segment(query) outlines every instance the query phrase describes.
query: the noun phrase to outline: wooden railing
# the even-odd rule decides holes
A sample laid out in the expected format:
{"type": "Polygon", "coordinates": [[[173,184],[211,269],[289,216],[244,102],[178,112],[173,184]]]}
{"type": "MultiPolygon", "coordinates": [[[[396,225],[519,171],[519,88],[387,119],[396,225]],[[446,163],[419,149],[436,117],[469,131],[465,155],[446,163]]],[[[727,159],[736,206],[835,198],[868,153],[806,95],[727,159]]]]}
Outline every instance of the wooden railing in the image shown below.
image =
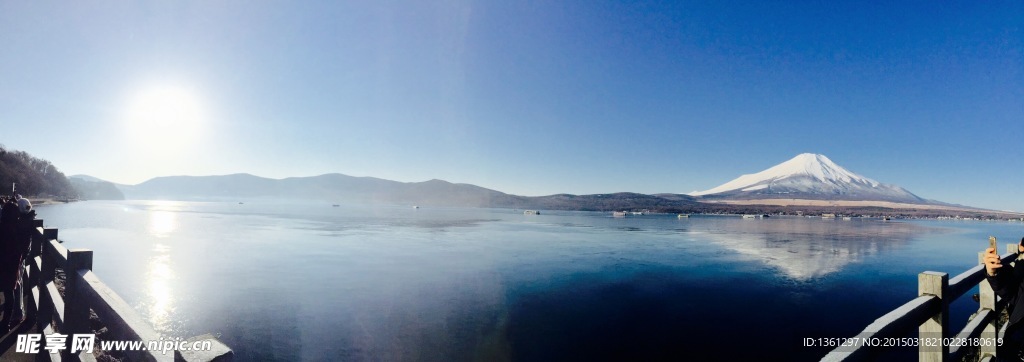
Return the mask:
{"type": "MultiPolygon", "coordinates": [[[[92,272],[93,252],[87,249],[66,249],[57,239],[58,229],[44,228],[42,220],[35,220],[30,253],[24,281],[27,288],[31,288],[26,299],[27,316],[36,322],[36,330],[46,335],[58,333],[68,336],[67,345],[60,355],[50,354],[48,350],[39,349],[39,357],[50,360],[63,361],[95,361],[94,355],[88,353],[70,354],[73,334],[95,334],[90,325],[90,308],[97,315],[109,332],[110,339],[120,341],[159,341],[161,337],[135,310],[92,272]],[[57,268],[64,270],[65,280],[63,298],[57,287],[57,268]]],[[[210,341],[211,350],[167,353],[160,351],[123,351],[130,361],[216,361],[230,361],[234,354],[227,346],[209,335],[190,338],[189,341],[210,341]]]]}
{"type": "MultiPolygon", "coordinates": [[[[885,341],[895,341],[895,345],[905,345],[907,341],[918,346],[920,361],[938,362],[943,361],[961,361],[968,349],[977,348],[978,361],[995,361],[997,338],[1002,338],[1006,325],[999,327],[999,317],[1006,303],[996,296],[987,279],[983,259],[983,253],[979,253],[979,265],[969,269],[950,280],[946,273],[926,271],[918,275],[919,296],[877,319],[856,336],[848,340],[847,345],[838,347],[825,356],[821,361],[859,361],[872,360],[880,354],[885,354],[885,341]],[[949,304],[970,291],[975,285],[979,286],[979,310],[955,336],[949,331],[949,304]],[[904,338],[913,332],[914,328],[918,328],[918,339],[904,338]],[[965,346],[964,341],[976,341],[981,343],[968,342],[965,346]],[[880,347],[877,342],[882,342],[880,347]]],[[[1012,263],[1017,251],[1017,244],[1009,244],[1006,253],[1000,256],[1004,264],[1012,263]]]]}

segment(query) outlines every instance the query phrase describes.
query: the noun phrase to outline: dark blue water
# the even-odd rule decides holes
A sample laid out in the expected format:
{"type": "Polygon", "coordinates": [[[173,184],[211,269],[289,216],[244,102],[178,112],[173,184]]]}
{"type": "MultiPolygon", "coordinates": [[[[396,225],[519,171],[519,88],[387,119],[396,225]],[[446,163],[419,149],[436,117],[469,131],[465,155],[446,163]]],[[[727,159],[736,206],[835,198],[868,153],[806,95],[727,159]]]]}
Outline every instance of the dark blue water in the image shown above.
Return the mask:
{"type": "MultiPolygon", "coordinates": [[[[877,317],[917,296],[916,274],[926,270],[945,271],[953,276],[974,265],[990,234],[1005,244],[1024,237],[1024,224],[938,221],[823,220],[819,218],[742,219],[738,217],[651,215],[615,219],[604,213],[548,212],[533,217],[511,210],[341,206],[315,203],[280,203],[82,202],[38,208],[49,227],[58,227],[66,246],[95,249],[94,270],[163,334],[185,337],[212,332],[233,348],[240,360],[677,360],[719,355],[728,360],[817,360],[830,349],[802,347],[803,337],[852,337],[877,317]]],[[[953,305],[952,324],[959,329],[978,305],[966,296],[953,305]]]]}

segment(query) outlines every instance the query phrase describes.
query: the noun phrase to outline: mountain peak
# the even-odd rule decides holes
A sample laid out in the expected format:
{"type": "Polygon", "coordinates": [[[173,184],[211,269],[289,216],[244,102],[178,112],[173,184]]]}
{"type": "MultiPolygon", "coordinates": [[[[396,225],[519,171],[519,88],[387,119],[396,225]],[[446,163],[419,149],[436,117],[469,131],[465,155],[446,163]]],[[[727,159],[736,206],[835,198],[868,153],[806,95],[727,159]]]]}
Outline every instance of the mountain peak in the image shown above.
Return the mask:
{"type": "Polygon", "coordinates": [[[838,165],[823,154],[803,153],[791,159],[755,174],[747,174],[712,189],[691,193],[690,196],[708,196],[751,199],[766,198],[795,198],[869,200],[885,200],[915,202],[923,201],[919,197],[895,185],[887,185],[852,172],[838,165]]]}
{"type": "Polygon", "coordinates": [[[767,177],[782,178],[795,175],[805,175],[813,177],[818,180],[824,182],[839,182],[846,183],[853,182],[867,184],[875,187],[879,185],[878,182],[852,172],[836,164],[826,156],[821,154],[803,153],[789,160],[756,175],[767,177]]]}

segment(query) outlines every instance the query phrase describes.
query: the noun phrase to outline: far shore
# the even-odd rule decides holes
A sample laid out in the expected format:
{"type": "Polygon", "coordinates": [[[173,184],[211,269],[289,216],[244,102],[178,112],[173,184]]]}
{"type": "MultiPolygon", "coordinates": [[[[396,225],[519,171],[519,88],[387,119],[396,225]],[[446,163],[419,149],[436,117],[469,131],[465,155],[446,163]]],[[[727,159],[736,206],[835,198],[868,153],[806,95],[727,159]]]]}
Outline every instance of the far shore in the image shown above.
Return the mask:
{"type": "Polygon", "coordinates": [[[745,205],[794,206],[842,207],[881,207],[893,209],[945,210],[946,211],[983,212],[1009,215],[1024,216],[1024,213],[1004,211],[978,209],[967,207],[959,207],[951,205],[935,205],[902,203],[883,201],[859,201],[837,200],[781,199],[756,199],[752,200],[720,200],[712,201],[702,200],[701,202],[714,204],[745,205]]]}
{"type": "Polygon", "coordinates": [[[67,202],[61,201],[56,198],[50,197],[45,198],[43,197],[26,197],[31,202],[33,206],[47,205],[58,204],[63,204],[67,202]]]}

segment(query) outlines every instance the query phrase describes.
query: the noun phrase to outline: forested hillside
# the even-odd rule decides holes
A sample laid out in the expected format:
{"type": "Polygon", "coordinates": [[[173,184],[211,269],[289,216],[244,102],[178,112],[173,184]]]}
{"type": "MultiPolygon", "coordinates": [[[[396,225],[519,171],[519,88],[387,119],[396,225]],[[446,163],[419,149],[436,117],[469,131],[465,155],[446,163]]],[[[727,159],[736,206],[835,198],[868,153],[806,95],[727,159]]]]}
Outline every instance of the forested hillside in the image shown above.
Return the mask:
{"type": "Polygon", "coordinates": [[[49,161],[34,157],[23,151],[9,150],[0,145],[0,194],[6,195],[11,193],[11,183],[17,183],[17,193],[26,196],[44,196],[75,197],[77,194],[68,179],[49,161]]]}

